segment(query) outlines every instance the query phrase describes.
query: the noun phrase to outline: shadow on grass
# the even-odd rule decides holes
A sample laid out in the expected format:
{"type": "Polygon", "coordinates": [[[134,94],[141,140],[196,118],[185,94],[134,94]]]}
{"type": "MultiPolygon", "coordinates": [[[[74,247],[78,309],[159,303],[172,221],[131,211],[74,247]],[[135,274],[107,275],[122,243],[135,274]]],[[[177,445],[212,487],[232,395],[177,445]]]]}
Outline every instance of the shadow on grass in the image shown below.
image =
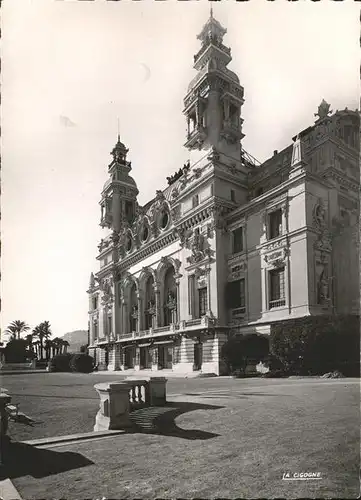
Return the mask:
{"type": "Polygon", "coordinates": [[[185,429],[180,428],[175,424],[175,419],[182,414],[197,410],[215,410],[225,408],[222,406],[217,406],[205,404],[185,402],[169,402],[163,407],[148,407],[135,410],[129,415],[134,427],[126,431],[131,433],[142,432],[166,436],[172,436],[190,440],[205,440],[220,436],[217,434],[201,430],[185,429]]]}
{"type": "Polygon", "coordinates": [[[7,437],[1,442],[1,452],[0,481],[8,478],[13,479],[29,475],[35,478],[41,478],[83,467],[94,464],[94,463],[79,453],[69,452],[58,452],[51,450],[38,448],[19,442],[13,442],[7,437]]]}

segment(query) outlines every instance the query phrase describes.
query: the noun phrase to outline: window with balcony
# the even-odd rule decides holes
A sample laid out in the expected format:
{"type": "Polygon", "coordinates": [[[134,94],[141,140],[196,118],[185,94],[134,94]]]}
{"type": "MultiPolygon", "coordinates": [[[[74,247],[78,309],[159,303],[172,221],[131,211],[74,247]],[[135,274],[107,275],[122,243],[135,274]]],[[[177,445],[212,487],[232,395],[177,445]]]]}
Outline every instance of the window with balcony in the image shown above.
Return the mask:
{"type": "Polygon", "coordinates": [[[269,214],[268,226],[269,224],[268,231],[269,239],[273,239],[281,235],[282,233],[282,213],[281,209],[277,209],[269,214]]]}
{"type": "Polygon", "coordinates": [[[280,307],[285,305],[285,272],[284,267],[282,267],[269,271],[269,309],[280,307]]]}
{"type": "Polygon", "coordinates": [[[199,305],[199,317],[205,316],[207,312],[207,288],[205,287],[203,288],[198,289],[199,305]]]}
{"type": "Polygon", "coordinates": [[[239,227],[232,232],[232,253],[235,254],[243,251],[244,247],[243,242],[243,227],[239,227]]]}

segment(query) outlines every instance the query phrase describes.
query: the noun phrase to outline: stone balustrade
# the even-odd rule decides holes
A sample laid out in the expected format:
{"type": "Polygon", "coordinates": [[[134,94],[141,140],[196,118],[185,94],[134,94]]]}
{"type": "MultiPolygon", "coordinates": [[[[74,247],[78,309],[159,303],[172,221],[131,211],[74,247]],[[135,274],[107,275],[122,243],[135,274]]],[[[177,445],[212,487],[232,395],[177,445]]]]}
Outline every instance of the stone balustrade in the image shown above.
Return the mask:
{"type": "Polygon", "coordinates": [[[149,377],[140,379],[128,377],[124,381],[100,383],[94,386],[100,398],[100,407],[96,417],[94,431],[125,429],[131,427],[130,413],[135,410],[143,407],[152,406],[162,406],[166,404],[166,385],[167,379],[163,377],[149,377]]]}
{"type": "Polygon", "coordinates": [[[27,363],[4,363],[0,362],[0,370],[5,371],[25,370],[30,369],[35,369],[36,367],[36,363],[35,359],[27,363]]]}

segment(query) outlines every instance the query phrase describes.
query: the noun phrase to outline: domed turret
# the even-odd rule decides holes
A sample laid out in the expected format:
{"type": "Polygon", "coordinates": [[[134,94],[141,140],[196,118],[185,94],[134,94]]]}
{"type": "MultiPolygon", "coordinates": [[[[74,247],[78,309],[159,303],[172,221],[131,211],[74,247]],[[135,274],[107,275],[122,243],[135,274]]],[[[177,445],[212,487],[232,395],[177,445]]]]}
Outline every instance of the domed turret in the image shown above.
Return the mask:
{"type": "Polygon", "coordinates": [[[112,228],[115,232],[119,232],[125,219],[129,224],[134,220],[137,198],[139,192],[135,181],[129,174],[131,170],[131,162],[127,161],[128,148],[121,142],[118,134],[118,139],[111,153],[113,159],[108,168],[110,177],[104,184],[100,203],[102,212],[100,226],[105,227],[112,228]]]}

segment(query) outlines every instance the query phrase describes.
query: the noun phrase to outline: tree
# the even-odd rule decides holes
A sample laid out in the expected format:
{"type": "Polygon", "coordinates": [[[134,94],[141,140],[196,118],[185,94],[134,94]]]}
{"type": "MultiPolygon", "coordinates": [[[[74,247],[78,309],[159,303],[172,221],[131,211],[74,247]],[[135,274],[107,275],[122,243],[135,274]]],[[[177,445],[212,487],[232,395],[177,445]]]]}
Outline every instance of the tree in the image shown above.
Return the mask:
{"type": "Polygon", "coordinates": [[[67,353],[67,349],[70,345],[68,341],[64,340],[62,340],[62,345],[64,349],[63,352],[66,354],[67,353]]]}
{"type": "Polygon", "coordinates": [[[52,340],[50,339],[46,339],[44,344],[45,352],[45,356],[47,361],[49,360],[51,356],[51,352],[53,348],[54,344],[52,340]]]}
{"type": "Polygon", "coordinates": [[[55,337],[52,342],[53,346],[53,356],[55,356],[59,354],[61,354],[62,348],[62,339],[58,337],[55,337]]]}
{"type": "Polygon", "coordinates": [[[40,343],[39,348],[40,346],[40,359],[43,360],[44,342],[44,340],[49,338],[52,335],[49,321],[44,321],[35,327],[33,331],[33,336],[38,338],[40,343]]]}
{"type": "Polygon", "coordinates": [[[11,337],[11,339],[20,339],[22,333],[23,333],[29,330],[30,328],[24,321],[16,320],[12,322],[11,322],[4,332],[8,333],[11,337]]]}

